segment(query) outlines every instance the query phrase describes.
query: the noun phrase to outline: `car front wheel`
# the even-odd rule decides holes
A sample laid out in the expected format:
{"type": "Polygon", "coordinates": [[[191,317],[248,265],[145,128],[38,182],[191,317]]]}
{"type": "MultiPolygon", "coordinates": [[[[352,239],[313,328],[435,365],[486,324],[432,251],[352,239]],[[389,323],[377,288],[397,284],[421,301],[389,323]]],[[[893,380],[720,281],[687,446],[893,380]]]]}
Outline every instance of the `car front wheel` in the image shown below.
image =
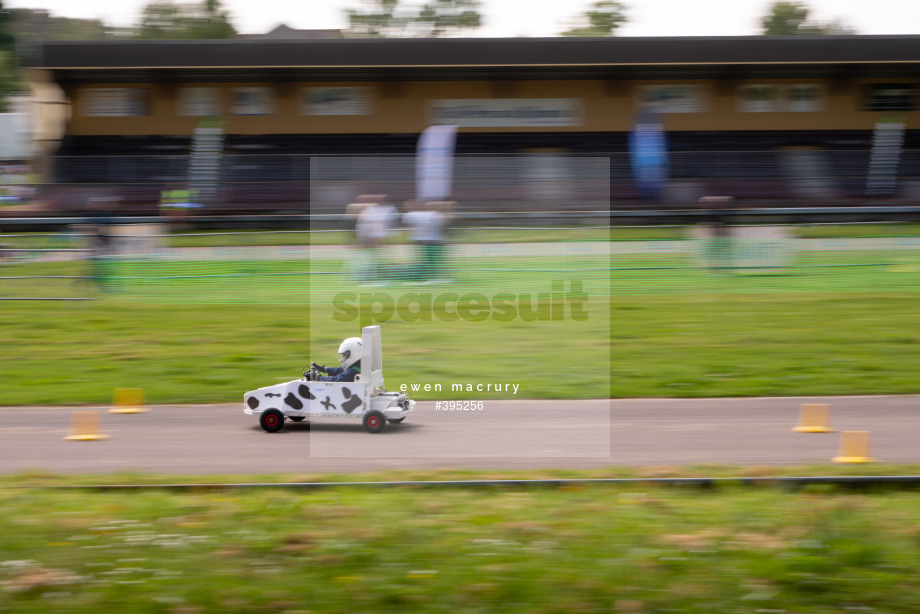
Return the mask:
{"type": "Polygon", "coordinates": [[[380,411],[372,410],[364,415],[363,422],[364,426],[369,433],[378,433],[382,431],[386,423],[385,417],[380,411]]]}
{"type": "Polygon", "coordinates": [[[270,409],[263,412],[260,416],[260,426],[267,432],[274,433],[280,431],[284,423],[284,415],[278,409],[270,409]]]}

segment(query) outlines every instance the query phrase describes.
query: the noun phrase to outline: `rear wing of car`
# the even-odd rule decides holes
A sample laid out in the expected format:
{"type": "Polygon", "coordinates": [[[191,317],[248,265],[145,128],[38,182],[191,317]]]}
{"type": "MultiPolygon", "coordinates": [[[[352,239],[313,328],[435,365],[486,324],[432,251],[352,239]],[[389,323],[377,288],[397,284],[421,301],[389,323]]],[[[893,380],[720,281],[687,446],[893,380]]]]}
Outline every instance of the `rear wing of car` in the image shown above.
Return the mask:
{"type": "Polygon", "coordinates": [[[383,386],[382,359],[381,332],[379,326],[367,326],[362,329],[362,371],[367,374],[366,383],[372,386],[383,386]]]}

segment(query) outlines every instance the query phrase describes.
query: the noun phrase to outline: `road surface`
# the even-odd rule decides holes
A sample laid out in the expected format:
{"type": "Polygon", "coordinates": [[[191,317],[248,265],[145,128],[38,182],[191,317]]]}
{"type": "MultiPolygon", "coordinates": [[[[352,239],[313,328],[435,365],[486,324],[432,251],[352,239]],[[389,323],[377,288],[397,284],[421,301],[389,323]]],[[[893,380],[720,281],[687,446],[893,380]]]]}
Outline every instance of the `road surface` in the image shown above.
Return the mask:
{"type": "Polygon", "coordinates": [[[747,466],[829,463],[838,452],[840,433],[810,434],[793,432],[802,403],[830,403],[830,426],[839,430],[870,430],[871,454],[882,463],[920,463],[920,396],[874,397],[710,399],[645,399],[562,401],[485,401],[481,411],[435,411],[433,402],[423,402],[401,425],[389,425],[378,435],[367,434],[357,419],[317,419],[312,424],[287,422],[281,433],[263,433],[254,417],[243,414],[241,404],[198,406],[153,406],[147,414],[106,414],[107,408],[0,408],[0,473],[42,470],[57,473],[101,473],[131,471],[183,474],[258,474],[281,473],[304,477],[324,473],[355,473],[393,469],[469,468],[473,469],[590,468],[613,466],[660,467],[717,463],[747,466]],[[101,411],[101,429],[110,438],[100,441],[67,441],[74,409],[95,409],[101,411]]]}

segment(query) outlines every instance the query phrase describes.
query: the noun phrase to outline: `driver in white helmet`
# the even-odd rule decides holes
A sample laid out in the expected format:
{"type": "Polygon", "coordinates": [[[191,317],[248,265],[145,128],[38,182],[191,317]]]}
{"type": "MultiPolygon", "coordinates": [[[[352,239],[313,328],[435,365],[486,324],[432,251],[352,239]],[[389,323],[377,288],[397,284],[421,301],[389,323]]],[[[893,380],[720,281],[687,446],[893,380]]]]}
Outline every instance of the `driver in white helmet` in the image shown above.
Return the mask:
{"type": "Polygon", "coordinates": [[[351,382],[355,381],[356,376],[361,373],[360,364],[362,353],[362,339],[358,337],[344,339],[338,350],[338,359],[341,367],[333,367],[327,368],[314,362],[310,364],[318,371],[327,374],[318,378],[318,381],[351,382]]]}

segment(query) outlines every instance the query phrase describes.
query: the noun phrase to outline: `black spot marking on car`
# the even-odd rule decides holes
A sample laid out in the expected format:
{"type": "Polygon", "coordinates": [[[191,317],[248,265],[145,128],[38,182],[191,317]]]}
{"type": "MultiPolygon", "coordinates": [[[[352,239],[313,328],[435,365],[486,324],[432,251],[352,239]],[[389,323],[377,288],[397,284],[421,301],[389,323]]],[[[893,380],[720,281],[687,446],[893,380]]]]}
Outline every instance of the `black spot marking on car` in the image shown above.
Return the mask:
{"type": "Polygon", "coordinates": [[[346,411],[346,413],[350,413],[363,404],[362,400],[358,396],[353,394],[347,387],[343,387],[343,393],[346,399],[346,400],[342,405],[342,409],[346,411]]]}
{"type": "Polygon", "coordinates": [[[282,395],[279,393],[269,393],[271,392],[265,394],[265,396],[269,398],[274,397],[279,397],[279,399],[282,395]]]}
{"type": "Polygon", "coordinates": [[[256,409],[259,405],[259,401],[256,397],[252,396],[251,396],[247,398],[246,402],[250,409],[256,409]]]}
{"type": "Polygon", "coordinates": [[[336,409],[336,406],[330,401],[330,397],[326,395],[326,399],[325,401],[321,403],[325,408],[326,410],[335,409],[336,409]]]}
{"type": "Polygon", "coordinates": [[[298,388],[298,393],[301,397],[306,398],[310,400],[314,400],[317,398],[312,393],[307,385],[300,385],[298,388]]]}
{"type": "Polygon", "coordinates": [[[297,410],[301,410],[304,406],[302,401],[296,396],[292,393],[290,393],[285,397],[284,401],[287,405],[297,410]]]}

